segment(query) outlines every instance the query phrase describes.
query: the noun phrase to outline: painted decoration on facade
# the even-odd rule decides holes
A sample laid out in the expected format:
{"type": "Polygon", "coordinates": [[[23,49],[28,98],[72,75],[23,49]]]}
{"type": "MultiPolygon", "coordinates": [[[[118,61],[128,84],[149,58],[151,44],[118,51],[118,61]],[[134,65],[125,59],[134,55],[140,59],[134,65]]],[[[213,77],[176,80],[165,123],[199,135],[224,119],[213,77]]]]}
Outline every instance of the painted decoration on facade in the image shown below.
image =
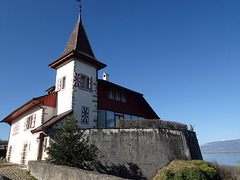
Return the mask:
{"type": "Polygon", "coordinates": [[[76,87],[80,87],[81,81],[81,74],[80,73],[76,73],[75,71],[74,78],[74,86],[76,87]]]}
{"type": "Polygon", "coordinates": [[[89,122],[89,108],[87,107],[82,106],[81,120],[82,123],[88,124],[89,122]]]}
{"type": "Polygon", "coordinates": [[[61,89],[62,78],[59,78],[57,81],[56,87],[56,91],[60,91],[61,89]]]}
{"type": "Polygon", "coordinates": [[[14,135],[18,134],[20,125],[20,122],[18,122],[14,124],[13,129],[13,135],[14,135]]]}

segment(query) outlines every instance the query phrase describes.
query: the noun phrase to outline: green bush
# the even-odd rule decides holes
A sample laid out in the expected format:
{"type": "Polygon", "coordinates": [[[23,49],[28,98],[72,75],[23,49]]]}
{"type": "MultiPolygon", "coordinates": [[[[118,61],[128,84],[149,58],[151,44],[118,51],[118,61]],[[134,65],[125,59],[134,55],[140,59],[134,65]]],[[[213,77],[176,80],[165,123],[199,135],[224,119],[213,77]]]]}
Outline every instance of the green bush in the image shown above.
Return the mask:
{"type": "Polygon", "coordinates": [[[158,119],[119,119],[117,122],[117,127],[122,128],[153,128],[170,129],[179,129],[186,130],[188,129],[187,125],[181,123],[170,121],[165,121],[158,119]]]}
{"type": "Polygon", "coordinates": [[[214,168],[212,164],[204,161],[198,160],[194,160],[190,161],[174,161],[172,162],[155,176],[153,179],[156,180],[203,180],[220,180],[220,178],[217,172],[214,168]]]}

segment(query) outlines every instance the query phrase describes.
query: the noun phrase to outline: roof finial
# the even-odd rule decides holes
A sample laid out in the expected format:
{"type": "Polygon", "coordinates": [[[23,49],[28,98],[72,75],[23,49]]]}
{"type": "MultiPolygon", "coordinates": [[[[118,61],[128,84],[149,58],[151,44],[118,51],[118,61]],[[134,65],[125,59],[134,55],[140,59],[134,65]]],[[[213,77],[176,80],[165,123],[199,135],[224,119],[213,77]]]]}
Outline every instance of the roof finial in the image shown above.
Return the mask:
{"type": "Polygon", "coordinates": [[[79,8],[80,14],[82,10],[81,1],[82,0],[75,0],[77,1],[81,4],[79,4],[79,8]]]}
{"type": "Polygon", "coordinates": [[[79,6],[79,16],[78,23],[82,24],[80,23],[82,23],[81,15],[82,7],[81,3],[82,5],[81,0],[75,0],[78,1],[80,3],[79,6]]]}

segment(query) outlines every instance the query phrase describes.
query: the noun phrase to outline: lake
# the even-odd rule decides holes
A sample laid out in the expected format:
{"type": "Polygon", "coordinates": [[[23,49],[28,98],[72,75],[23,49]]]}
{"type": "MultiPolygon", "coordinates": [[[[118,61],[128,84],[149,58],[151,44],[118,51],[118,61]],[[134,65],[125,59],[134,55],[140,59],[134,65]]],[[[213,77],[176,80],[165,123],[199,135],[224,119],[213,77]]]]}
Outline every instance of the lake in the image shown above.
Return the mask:
{"type": "Polygon", "coordinates": [[[212,162],[213,159],[215,159],[218,163],[219,164],[227,165],[232,166],[239,166],[240,164],[236,162],[236,161],[240,160],[240,153],[214,153],[210,154],[202,154],[203,158],[203,160],[207,161],[212,162]]]}

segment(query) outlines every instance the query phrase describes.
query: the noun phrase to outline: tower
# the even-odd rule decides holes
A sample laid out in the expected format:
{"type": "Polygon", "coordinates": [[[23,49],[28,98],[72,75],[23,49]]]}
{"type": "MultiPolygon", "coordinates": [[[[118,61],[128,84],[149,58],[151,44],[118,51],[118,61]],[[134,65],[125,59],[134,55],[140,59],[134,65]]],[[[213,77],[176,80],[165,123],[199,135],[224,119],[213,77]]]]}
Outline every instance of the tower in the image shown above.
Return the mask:
{"type": "Polygon", "coordinates": [[[62,55],[60,58],[49,64],[49,67],[57,70],[56,77],[56,83],[55,87],[58,92],[57,101],[56,113],[57,115],[65,112],[71,109],[73,110],[73,115],[78,121],[80,127],[86,128],[95,127],[97,124],[97,104],[98,100],[97,91],[97,81],[98,71],[106,66],[106,65],[97,60],[94,55],[83,25],[81,17],[81,10],[80,8],[79,18],[62,55]]]}

